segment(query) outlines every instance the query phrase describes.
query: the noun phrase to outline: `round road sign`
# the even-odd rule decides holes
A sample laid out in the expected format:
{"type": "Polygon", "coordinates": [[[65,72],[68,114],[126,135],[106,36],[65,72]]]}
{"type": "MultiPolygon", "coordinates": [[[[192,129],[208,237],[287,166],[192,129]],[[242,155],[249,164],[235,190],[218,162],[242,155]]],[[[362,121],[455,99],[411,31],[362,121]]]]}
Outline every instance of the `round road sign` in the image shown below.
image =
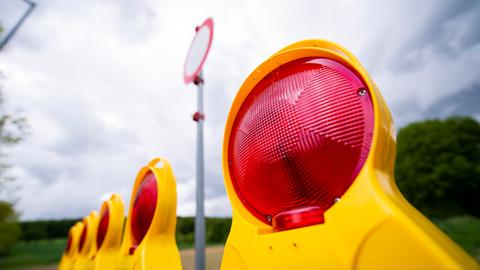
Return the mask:
{"type": "Polygon", "coordinates": [[[211,46],[212,41],[213,37],[213,22],[212,18],[207,18],[204,23],[196,28],[196,33],[192,42],[185,62],[184,71],[184,82],[187,84],[195,80],[201,71],[211,46]]]}

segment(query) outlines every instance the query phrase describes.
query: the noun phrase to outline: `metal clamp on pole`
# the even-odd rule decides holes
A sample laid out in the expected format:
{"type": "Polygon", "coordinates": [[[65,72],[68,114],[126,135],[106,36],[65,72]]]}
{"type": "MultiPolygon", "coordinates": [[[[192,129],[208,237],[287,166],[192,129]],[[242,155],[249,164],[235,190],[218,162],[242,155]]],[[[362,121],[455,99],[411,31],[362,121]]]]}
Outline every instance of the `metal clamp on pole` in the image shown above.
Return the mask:
{"type": "Polygon", "coordinates": [[[205,119],[205,115],[204,114],[199,112],[195,112],[192,117],[193,121],[197,122],[201,120],[203,121],[205,119]]]}
{"type": "Polygon", "coordinates": [[[195,78],[193,82],[194,84],[198,86],[200,84],[204,85],[203,84],[204,82],[203,77],[201,77],[202,75],[201,74],[195,78]]]}

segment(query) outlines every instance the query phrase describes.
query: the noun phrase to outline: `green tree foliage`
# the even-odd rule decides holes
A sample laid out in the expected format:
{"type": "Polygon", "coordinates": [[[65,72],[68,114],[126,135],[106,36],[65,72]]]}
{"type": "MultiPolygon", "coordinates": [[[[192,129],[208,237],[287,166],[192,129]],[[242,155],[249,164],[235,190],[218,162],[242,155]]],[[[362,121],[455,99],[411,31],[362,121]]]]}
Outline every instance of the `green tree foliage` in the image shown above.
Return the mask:
{"type": "Polygon", "coordinates": [[[20,228],[17,222],[17,216],[11,203],[0,201],[0,257],[6,255],[13,247],[20,236],[21,232],[20,228]]]}
{"type": "Polygon", "coordinates": [[[0,91],[0,257],[6,255],[11,250],[21,234],[20,228],[17,222],[17,215],[15,212],[13,205],[10,201],[16,188],[12,183],[14,179],[7,172],[10,164],[5,161],[5,155],[3,151],[4,147],[12,145],[17,143],[21,140],[21,136],[23,128],[23,120],[15,118],[1,111],[3,109],[0,91]]]}
{"type": "MultiPolygon", "coordinates": [[[[210,244],[225,243],[229,233],[231,225],[231,218],[206,218],[206,242],[210,244]]],[[[176,238],[179,245],[184,246],[189,246],[194,244],[194,240],[195,218],[191,217],[177,217],[177,223],[176,238]]]]}
{"type": "Polygon", "coordinates": [[[177,219],[176,234],[176,239],[178,244],[180,245],[189,246],[193,245],[194,241],[194,231],[195,223],[194,218],[190,217],[178,217],[177,219]]]}
{"type": "Polygon", "coordinates": [[[399,188],[406,198],[423,213],[432,218],[441,218],[455,215],[468,214],[480,217],[480,124],[471,117],[452,117],[444,120],[429,120],[411,124],[401,129],[398,134],[397,155],[395,170],[395,176],[399,188]]]}
{"type": "Polygon", "coordinates": [[[22,233],[21,239],[26,241],[30,241],[46,239],[50,239],[63,238],[67,237],[69,229],[79,220],[76,219],[66,219],[62,220],[48,220],[32,221],[28,221],[20,222],[22,233]]]}
{"type": "Polygon", "coordinates": [[[212,243],[226,243],[227,238],[230,230],[231,224],[231,219],[219,218],[208,218],[206,224],[206,236],[207,242],[212,243]]]}
{"type": "MultiPolygon", "coordinates": [[[[0,84],[0,256],[7,254],[11,249],[19,237],[21,232],[18,224],[16,223],[17,217],[12,203],[14,190],[17,188],[12,183],[14,179],[7,172],[10,165],[5,159],[4,148],[19,143],[25,132],[25,120],[22,118],[14,117],[6,111],[3,105],[3,99],[2,90],[0,84]]],[[[3,30],[0,24],[0,34],[3,30]]],[[[3,76],[0,72],[0,78],[3,76]]]]}

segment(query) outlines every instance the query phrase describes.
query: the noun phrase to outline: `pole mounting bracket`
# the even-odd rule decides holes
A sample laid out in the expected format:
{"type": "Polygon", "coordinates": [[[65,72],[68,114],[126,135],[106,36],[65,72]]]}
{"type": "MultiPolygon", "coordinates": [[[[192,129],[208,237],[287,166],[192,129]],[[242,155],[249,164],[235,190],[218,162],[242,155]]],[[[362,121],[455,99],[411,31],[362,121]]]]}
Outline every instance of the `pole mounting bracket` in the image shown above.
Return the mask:
{"type": "Polygon", "coordinates": [[[200,76],[196,76],[193,82],[195,85],[203,84],[204,82],[203,78],[200,76]]]}
{"type": "Polygon", "coordinates": [[[204,114],[197,111],[197,112],[194,113],[192,117],[193,119],[193,121],[198,122],[201,120],[204,120],[205,119],[205,115],[204,114]]]}

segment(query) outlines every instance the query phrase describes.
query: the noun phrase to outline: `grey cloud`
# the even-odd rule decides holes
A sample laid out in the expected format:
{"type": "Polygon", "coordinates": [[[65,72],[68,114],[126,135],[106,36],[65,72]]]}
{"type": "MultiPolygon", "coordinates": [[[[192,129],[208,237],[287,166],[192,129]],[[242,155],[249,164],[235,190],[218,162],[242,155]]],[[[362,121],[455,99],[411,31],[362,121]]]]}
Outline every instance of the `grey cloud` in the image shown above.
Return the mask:
{"type": "Polygon", "coordinates": [[[221,172],[217,171],[207,170],[207,172],[205,176],[205,195],[207,199],[214,198],[220,196],[225,195],[225,189],[223,179],[221,172]]]}
{"type": "Polygon", "coordinates": [[[418,103],[417,103],[415,99],[409,99],[407,100],[402,102],[394,103],[391,107],[392,112],[395,114],[395,124],[397,128],[405,125],[411,122],[419,120],[422,116],[418,112],[422,110],[418,103]]]}
{"type": "Polygon", "coordinates": [[[423,113],[423,117],[428,118],[444,118],[449,116],[458,115],[465,115],[474,116],[480,119],[480,108],[479,104],[480,100],[480,83],[476,83],[465,89],[459,92],[445,97],[433,104],[423,113]]]}
{"type": "Polygon", "coordinates": [[[480,34],[477,30],[480,26],[480,17],[476,15],[480,13],[480,3],[472,1],[456,1],[441,5],[435,6],[432,10],[431,18],[426,25],[419,27],[415,35],[410,37],[410,41],[405,43],[403,47],[399,49],[397,53],[390,58],[389,65],[393,71],[400,72],[409,72],[424,64],[417,56],[420,51],[427,47],[453,58],[457,57],[460,52],[471,47],[480,42],[480,34]]]}

